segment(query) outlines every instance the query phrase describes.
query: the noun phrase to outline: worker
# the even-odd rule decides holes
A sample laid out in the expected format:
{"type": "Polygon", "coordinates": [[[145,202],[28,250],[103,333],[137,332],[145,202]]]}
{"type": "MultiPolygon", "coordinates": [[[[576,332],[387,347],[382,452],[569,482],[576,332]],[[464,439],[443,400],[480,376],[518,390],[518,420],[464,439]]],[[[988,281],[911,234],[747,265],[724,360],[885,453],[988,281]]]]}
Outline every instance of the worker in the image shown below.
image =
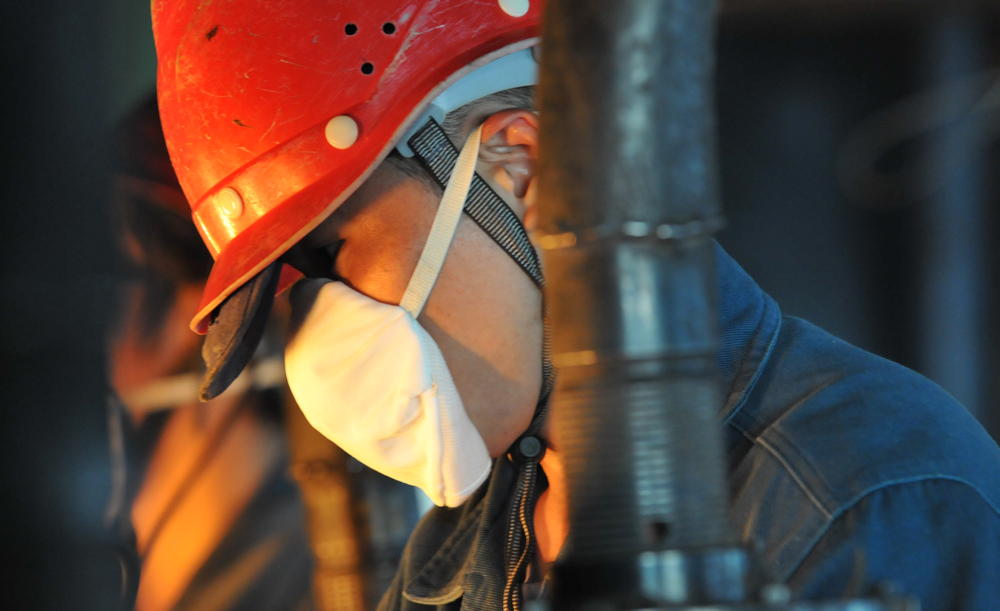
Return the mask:
{"type": "MultiPolygon", "coordinates": [[[[547,567],[558,558],[566,532],[566,486],[558,443],[545,416],[554,373],[546,355],[540,259],[530,241],[538,206],[535,174],[539,121],[532,107],[542,0],[300,0],[283,3],[249,0],[208,3],[156,0],[153,4],[160,107],[170,153],[200,232],[216,260],[191,328],[206,335],[204,398],[216,397],[241,370],[262,331],[274,295],[302,277],[292,290],[293,328],[285,350],[286,373],[293,393],[314,426],[362,462],[394,478],[418,486],[437,504],[417,527],[381,610],[437,608],[507,611],[544,592],[547,567]],[[523,463],[541,462],[540,482],[519,475],[523,463]]],[[[716,248],[720,343],[718,364],[725,401],[718,415],[730,469],[731,522],[744,543],[757,551],[770,573],[804,597],[862,596],[875,584],[891,580],[930,610],[993,608],[1000,595],[1000,451],[974,419],[939,387],[911,371],[850,346],[804,321],[785,316],[730,257],[716,248]]]]}

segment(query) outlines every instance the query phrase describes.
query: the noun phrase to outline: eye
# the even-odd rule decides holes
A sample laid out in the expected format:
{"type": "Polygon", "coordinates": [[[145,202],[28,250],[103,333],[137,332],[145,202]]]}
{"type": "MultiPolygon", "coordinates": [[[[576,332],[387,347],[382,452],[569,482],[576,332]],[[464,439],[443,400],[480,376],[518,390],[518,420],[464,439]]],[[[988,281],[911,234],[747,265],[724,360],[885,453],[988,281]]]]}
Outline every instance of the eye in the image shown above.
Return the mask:
{"type": "Polygon", "coordinates": [[[340,279],[336,271],[336,263],[339,252],[345,240],[340,240],[321,249],[326,256],[329,273],[331,278],[336,280],[340,279]]]}
{"type": "Polygon", "coordinates": [[[344,240],[340,240],[323,248],[324,252],[326,253],[329,258],[331,262],[335,262],[340,249],[344,242],[344,240]]]}

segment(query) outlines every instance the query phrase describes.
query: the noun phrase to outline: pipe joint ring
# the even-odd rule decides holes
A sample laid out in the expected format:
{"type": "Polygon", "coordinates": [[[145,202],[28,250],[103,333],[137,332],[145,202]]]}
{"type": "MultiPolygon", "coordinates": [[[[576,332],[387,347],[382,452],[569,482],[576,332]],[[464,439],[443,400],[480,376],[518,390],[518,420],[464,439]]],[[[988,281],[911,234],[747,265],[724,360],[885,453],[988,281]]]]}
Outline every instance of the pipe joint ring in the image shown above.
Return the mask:
{"type": "Polygon", "coordinates": [[[710,237],[726,226],[726,219],[720,215],[704,219],[696,219],[681,223],[668,223],[654,224],[641,221],[625,221],[619,224],[608,223],[582,230],[543,235],[538,238],[538,244],[544,250],[557,250],[601,242],[617,242],[648,239],[678,242],[710,237]]]}

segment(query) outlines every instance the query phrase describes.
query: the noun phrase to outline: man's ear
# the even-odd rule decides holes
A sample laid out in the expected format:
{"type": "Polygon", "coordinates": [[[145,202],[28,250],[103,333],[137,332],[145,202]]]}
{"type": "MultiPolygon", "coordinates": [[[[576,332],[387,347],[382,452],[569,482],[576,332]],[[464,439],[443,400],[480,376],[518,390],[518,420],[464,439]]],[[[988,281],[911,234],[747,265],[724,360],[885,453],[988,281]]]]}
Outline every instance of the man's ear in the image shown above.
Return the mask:
{"type": "Polygon", "coordinates": [[[529,231],[533,230],[537,213],[535,206],[535,194],[537,187],[535,177],[538,146],[539,122],[536,114],[528,110],[514,109],[495,113],[484,122],[477,171],[522,220],[529,231]]]}

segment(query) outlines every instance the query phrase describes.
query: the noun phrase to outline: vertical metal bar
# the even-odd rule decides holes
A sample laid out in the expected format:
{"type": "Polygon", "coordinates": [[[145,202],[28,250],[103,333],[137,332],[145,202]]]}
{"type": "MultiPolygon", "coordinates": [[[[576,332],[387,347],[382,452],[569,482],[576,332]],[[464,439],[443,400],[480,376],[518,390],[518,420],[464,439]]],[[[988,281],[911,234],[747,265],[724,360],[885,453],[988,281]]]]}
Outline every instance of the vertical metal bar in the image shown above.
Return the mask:
{"type": "MultiPolygon", "coordinates": [[[[983,352],[982,335],[986,277],[984,233],[986,181],[983,134],[989,133],[986,114],[975,108],[984,99],[976,92],[966,88],[951,96],[941,96],[942,106],[935,110],[945,116],[960,117],[930,140],[927,178],[929,198],[924,208],[926,244],[922,297],[923,361],[924,372],[951,393],[975,415],[980,415],[983,399],[983,352]]],[[[946,84],[983,70],[984,28],[975,15],[960,8],[951,8],[937,23],[929,39],[931,77],[936,83],[946,84]]]]}
{"type": "Polygon", "coordinates": [[[580,576],[596,596],[628,597],[640,590],[638,560],[645,552],[727,546],[735,541],[728,526],[725,475],[717,416],[720,404],[715,368],[716,322],[712,233],[721,225],[715,150],[714,85],[715,2],[707,0],[549,0],[545,13],[539,99],[541,120],[540,227],[553,332],[553,352],[560,379],[553,400],[556,442],[564,457],[569,488],[571,553],[562,566],[578,568],[573,587],[581,595],[580,576]]]}

